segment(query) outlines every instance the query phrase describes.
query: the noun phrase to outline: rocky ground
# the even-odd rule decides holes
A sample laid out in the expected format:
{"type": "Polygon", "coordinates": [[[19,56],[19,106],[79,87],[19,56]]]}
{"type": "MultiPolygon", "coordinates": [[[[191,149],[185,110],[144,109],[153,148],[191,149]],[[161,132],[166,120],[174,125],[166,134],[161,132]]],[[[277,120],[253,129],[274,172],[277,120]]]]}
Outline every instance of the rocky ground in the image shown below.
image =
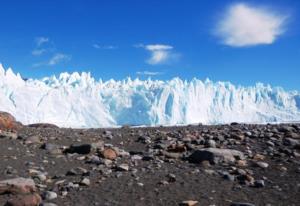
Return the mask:
{"type": "Polygon", "coordinates": [[[65,205],[97,205],[101,206],[126,205],[160,205],[164,206],[184,205],[249,206],[270,205],[300,206],[300,124],[256,125],[237,124],[214,126],[202,126],[134,128],[126,127],[118,129],[74,129],[58,128],[52,125],[36,124],[38,125],[24,126],[15,130],[0,130],[0,205],[25,206],[42,205],[46,206],[65,205]]]}

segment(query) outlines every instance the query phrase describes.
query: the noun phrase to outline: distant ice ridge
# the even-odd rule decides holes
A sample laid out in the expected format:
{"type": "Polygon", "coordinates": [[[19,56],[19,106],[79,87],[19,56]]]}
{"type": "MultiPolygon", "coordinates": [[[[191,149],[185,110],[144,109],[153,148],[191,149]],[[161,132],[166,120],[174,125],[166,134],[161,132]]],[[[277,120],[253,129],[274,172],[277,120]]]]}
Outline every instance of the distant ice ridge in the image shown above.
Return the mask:
{"type": "Polygon", "coordinates": [[[196,79],[189,81],[184,81],[178,78],[167,81],[149,80],[143,81],[138,79],[132,80],[130,78],[120,81],[111,80],[104,82],[102,80],[96,81],[91,77],[90,73],[62,73],[57,77],[53,76],[44,78],[40,80],[23,80],[20,74],[15,74],[9,67],[6,71],[0,63],[0,111],[6,111],[11,113],[24,124],[43,122],[52,123],[65,127],[107,127],[123,125],[167,125],[200,123],[209,124],[214,124],[235,122],[256,123],[300,121],[300,93],[296,91],[286,91],[281,88],[273,88],[259,83],[252,87],[237,87],[227,82],[214,82],[207,80],[203,81],[196,79]]]}

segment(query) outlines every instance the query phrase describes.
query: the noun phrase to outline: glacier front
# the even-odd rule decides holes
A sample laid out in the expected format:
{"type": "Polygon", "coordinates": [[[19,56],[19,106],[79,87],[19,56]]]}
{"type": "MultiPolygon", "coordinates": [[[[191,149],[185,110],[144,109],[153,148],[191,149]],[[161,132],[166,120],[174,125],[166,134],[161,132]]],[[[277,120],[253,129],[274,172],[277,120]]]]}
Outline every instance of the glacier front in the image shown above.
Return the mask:
{"type": "Polygon", "coordinates": [[[207,80],[203,81],[196,79],[189,81],[184,81],[178,78],[167,81],[151,80],[142,81],[138,79],[132,80],[130,78],[120,81],[111,80],[104,82],[100,80],[96,82],[89,73],[61,73],[59,77],[53,76],[38,80],[34,79],[24,80],[20,74],[15,74],[9,67],[6,71],[0,63],[0,111],[6,111],[12,114],[24,124],[37,123],[52,123],[64,127],[111,127],[123,125],[170,125],[199,123],[208,124],[215,124],[235,122],[254,123],[281,122],[289,122],[300,121],[300,93],[296,91],[286,91],[279,87],[273,88],[259,83],[252,87],[235,86],[228,82],[214,82],[207,80]]]}

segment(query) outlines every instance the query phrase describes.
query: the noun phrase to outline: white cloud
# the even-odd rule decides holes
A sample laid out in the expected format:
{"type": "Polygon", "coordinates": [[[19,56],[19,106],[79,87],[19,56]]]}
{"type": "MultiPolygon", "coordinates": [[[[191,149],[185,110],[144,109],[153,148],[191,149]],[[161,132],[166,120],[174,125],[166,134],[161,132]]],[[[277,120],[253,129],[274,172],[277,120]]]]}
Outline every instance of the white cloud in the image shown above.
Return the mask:
{"type": "Polygon", "coordinates": [[[173,47],[169,45],[157,44],[146,45],[140,44],[136,44],[138,45],[134,45],[134,47],[139,48],[143,48],[150,52],[151,56],[150,57],[147,61],[148,64],[154,65],[166,63],[170,60],[173,59],[178,58],[176,57],[180,56],[172,52],[173,48],[173,47]]]}
{"type": "Polygon", "coordinates": [[[251,46],[262,44],[272,44],[277,38],[277,37],[285,32],[284,28],[287,19],[286,15],[279,14],[275,12],[265,8],[258,7],[252,6],[242,3],[238,3],[230,6],[224,15],[222,19],[218,22],[217,27],[215,31],[216,35],[220,37],[225,45],[236,47],[251,46]]]}
{"type": "Polygon", "coordinates": [[[116,49],[119,47],[112,45],[105,45],[93,44],[93,47],[96,49],[111,50],[116,49]]]}
{"type": "Polygon", "coordinates": [[[48,50],[44,49],[35,49],[32,51],[32,55],[35,56],[39,56],[43,54],[48,50]]]}
{"type": "Polygon", "coordinates": [[[137,75],[141,75],[152,76],[162,75],[163,73],[162,72],[158,72],[144,71],[140,71],[136,72],[137,75]]]}
{"type": "Polygon", "coordinates": [[[64,61],[68,61],[71,60],[71,56],[65,54],[59,53],[55,54],[54,55],[50,60],[49,59],[48,65],[52,66],[64,61]]]}
{"type": "Polygon", "coordinates": [[[36,43],[38,47],[39,47],[44,44],[48,42],[49,42],[49,38],[45,37],[37,37],[36,39],[36,43]]]}

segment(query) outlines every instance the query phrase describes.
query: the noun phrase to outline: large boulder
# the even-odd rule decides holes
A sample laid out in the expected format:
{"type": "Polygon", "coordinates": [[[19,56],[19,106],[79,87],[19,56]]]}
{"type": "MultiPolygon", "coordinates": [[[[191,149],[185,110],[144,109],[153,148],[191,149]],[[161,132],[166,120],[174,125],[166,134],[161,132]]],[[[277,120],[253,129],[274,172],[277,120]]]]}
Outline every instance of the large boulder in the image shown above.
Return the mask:
{"type": "Polygon", "coordinates": [[[36,194],[28,194],[26,195],[19,195],[14,197],[7,201],[8,202],[4,205],[7,206],[39,206],[42,201],[40,195],[36,194]]]}
{"type": "Polygon", "coordinates": [[[189,162],[194,163],[200,163],[204,161],[208,161],[212,164],[217,164],[222,162],[227,163],[233,163],[238,159],[244,159],[244,154],[241,152],[236,150],[230,149],[209,148],[204,148],[206,149],[200,149],[193,152],[188,158],[189,162]]]}
{"type": "Polygon", "coordinates": [[[15,118],[10,114],[6,112],[1,112],[0,110],[0,130],[16,130],[22,127],[22,125],[19,121],[18,123],[15,118]]]}
{"type": "Polygon", "coordinates": [[[0,181],[0,194],[8,193],[15,194],[26,194],[31,193],[36,191],[36,187],[34,182],[32,179],[28,178],[24,178],[20,177],[21,178],[17,178],[0,181]]]}
{"type": "Polygon", "coordinates": [[[67,153],[71,153],[84,154],[89,154],[92,150],[92,145],[90,144],[82,144],[78,145],[72,145],[64,151],[67,153]]]}

